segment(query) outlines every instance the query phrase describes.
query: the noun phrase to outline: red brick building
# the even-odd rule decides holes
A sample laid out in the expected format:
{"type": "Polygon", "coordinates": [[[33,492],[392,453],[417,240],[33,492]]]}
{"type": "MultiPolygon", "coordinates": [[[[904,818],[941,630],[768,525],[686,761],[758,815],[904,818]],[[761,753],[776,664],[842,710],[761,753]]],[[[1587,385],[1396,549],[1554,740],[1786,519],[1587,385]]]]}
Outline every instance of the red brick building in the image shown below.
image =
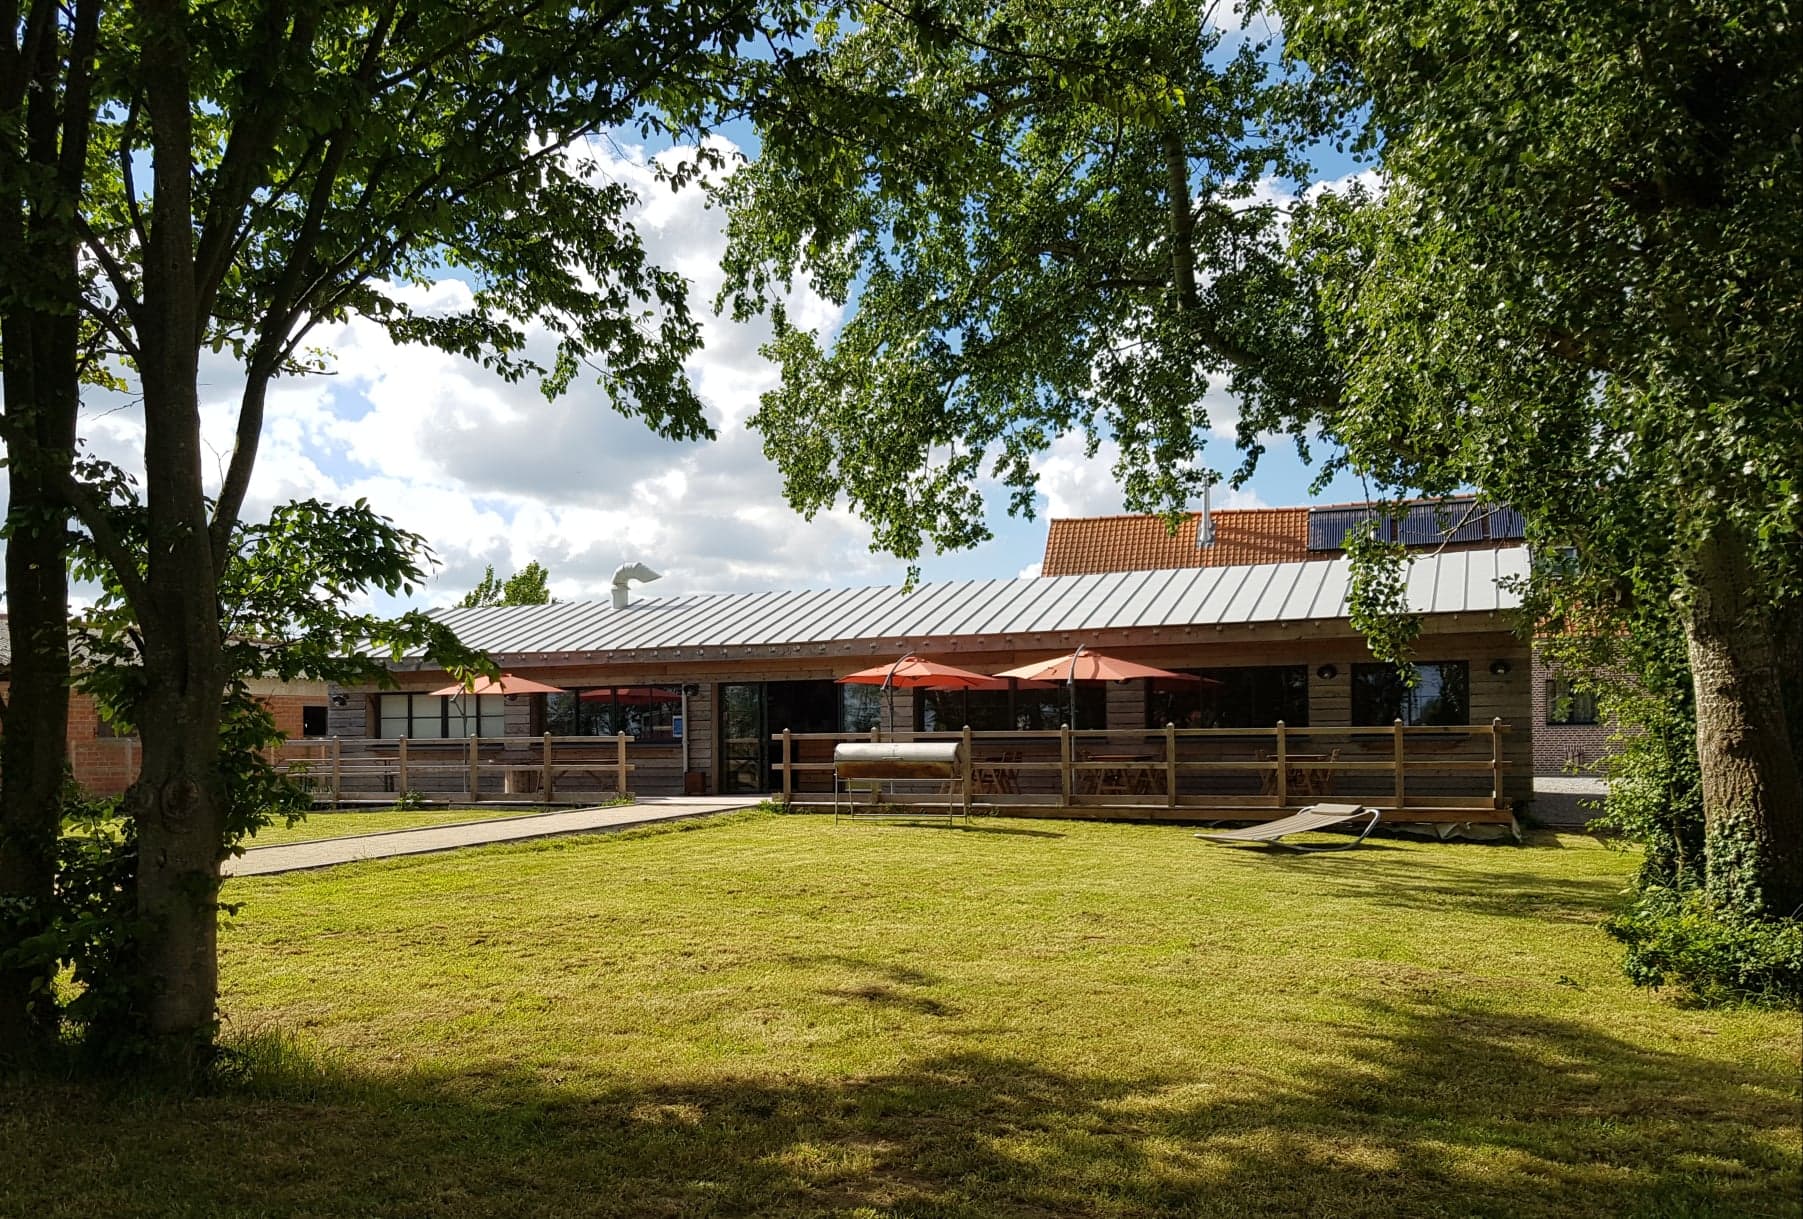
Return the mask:
{"type": "MultiPolygon", "coordinates": [[[[72,773],[79,786],[92,795],[108,796],[122,793],[136,777],[141,759],[141,748],[137,735],[121,735],[99,717],[95,701],[85,693],[71,692],[68,728],[68,751],[72,773]]],[[[292,739],[326,735],[327,692],[324,682],[286,683],[262,679],[250,683],[251,689],[273,712],[279,729],[292,739]]],[[[0,615],[0,700],[9,693],[10,639],[6,632],[4,615],[0,615]]]]}

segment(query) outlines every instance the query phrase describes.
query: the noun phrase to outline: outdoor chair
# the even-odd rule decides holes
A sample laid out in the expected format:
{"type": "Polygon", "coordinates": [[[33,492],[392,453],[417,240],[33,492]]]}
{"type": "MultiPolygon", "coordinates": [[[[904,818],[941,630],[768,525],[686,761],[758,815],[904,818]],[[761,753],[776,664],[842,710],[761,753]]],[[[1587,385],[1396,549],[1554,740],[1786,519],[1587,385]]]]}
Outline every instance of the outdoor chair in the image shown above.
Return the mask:
{"type": "Polygon", "coordinates": [[[1198,833],[1195,838],[1216,843],[1264,843],[1299,852],[1313,852],[1349,849],[1360,844],[1378,823],[1381,815],[1377,809],[1351,804],[1320,803],[1308,807],[1290,816],[1238,830],[1198,833]],[[1367,819],[1356,838],[1344,843],[1300,845],[1281,841],[1288,835],[1325,829],[1361,818],[1367,819]]]}

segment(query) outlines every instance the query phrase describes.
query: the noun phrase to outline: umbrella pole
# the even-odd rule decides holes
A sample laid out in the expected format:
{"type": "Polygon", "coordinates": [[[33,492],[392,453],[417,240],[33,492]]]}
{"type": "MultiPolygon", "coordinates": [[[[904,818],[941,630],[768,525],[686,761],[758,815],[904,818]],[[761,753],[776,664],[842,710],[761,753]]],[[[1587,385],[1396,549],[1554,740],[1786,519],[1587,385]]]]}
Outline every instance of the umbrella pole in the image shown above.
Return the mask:
{"type": "Polygon", "coordinates": [[[1075,686],[1077,662],[1084,650],[1083,645],[1079,645],[1073,652],[1067,676],[1067,692],[1069,724],[1073,730],[1079,727],[1076,721],[1075,686]]]}

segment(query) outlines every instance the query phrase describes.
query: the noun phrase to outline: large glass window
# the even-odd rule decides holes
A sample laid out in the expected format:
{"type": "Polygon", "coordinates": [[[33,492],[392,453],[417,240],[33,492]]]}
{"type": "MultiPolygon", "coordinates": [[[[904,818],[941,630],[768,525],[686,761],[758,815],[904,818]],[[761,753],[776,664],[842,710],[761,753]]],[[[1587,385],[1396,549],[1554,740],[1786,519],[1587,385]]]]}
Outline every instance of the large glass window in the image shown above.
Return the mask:
{"type": "Polygon", "coordinates": [[[863,733],[879,728],[882,720],[885,694],[881,687],[861,684],[845,684],[838,687],[838,731],[846,733],[863,733]]]}
{"type": "Polygon", "coordinates": [[[1577,690],[1566,679],[1550,679],[1545,683],[1546,703],[1546,724],[1551,725],[1594,725],[1600,722],[1595,694],[1577,690]]]}
{"type": "Polygon", "coordinates": [[[1467,661],[1417,663],[1415,667],[1419,679],[1413,687],[1406,685],[1396,667],[1388,664],[1354,664],[1352,672],[1352,723],[1361,726],[1389,725],[1399,718],[1407,725],[1463,725],[1469,723],[1469,671],[1467,661]]]}
{"type": "Polygon", "coordinates": [[[469,695],[444,697],[421,694],[384,694],[378,696],[378,736],[389,739],[403,737],[417,740],[440,739],[463,739],[475,734],[485,737],[505,736],[505,695],[469,695]]]}
{"type": "Polygon", "coordinates": [[[675,742],[675,719],[681,712],[681,688],[670,686],[579,687],[544,696],[544,731],[559,736],[612,736],[623,732],[641,742],[675,742]]]}
{"type": "MultiPolygon", "coordinates": [[[[1071,719],[1070,691],[1063,685],[1053,689],[1020,689],[1016,686],[1006,690],[915,691],[916,727],[922,731],[959,731],[967,725],[976,731],[1025,731],[1056,730],[1071,719]]],[[[1106,728],[1106,692],[1102,683],[1078,683],[1075,688],[1076,720],[1072,728],[1106,728]]]]}
{"type": "Polygon", "coordinates": [[[1272,728],[1279,720],[1292,727],[1308,727],[1308,690],[1306,665],[1288,666],[1252,666],[1180,670],[1204,678],[1201,683],[1158,681],[1149,682],[1147,727],[1160,728],[1168,723],[1191,728],[1272,728]]]}

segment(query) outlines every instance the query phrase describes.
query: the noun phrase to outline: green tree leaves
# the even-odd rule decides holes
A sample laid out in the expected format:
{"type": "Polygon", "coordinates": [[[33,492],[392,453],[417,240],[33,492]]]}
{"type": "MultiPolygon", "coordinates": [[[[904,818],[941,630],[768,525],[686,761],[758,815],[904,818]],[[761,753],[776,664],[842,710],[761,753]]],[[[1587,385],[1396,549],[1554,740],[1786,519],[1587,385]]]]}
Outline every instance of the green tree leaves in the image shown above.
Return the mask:
{"type": "Polygon", "coordinates": [[[1308,81],[1279,72],[1257,42],[1227,43],[1199,5],[953,1],[925,8],[849,3],[845,22],[821,31],[818,50],[773,64],[755,106],[763,152],[723,188],[731,210],[727,297],[740,313],[770,307],[779,325],[770,351],[784,374],[753,420],[796,508],[812,514],[844,497],[873,525],[876,545],[907,558],[985,538],[979,483],[993,477],[1008,489],[1011,511],[1032,512],[1032,456],[1064,432],[1118,438],[1124,455],[1116,472],[1135,507],[1178,507],[1208,476],[1200,459],[1209,424],[1200,405],[1210,386],[1226,385],[1286,420],[1308,412],[1322,387],[1296,285],[1281,258],[1282,217],[1268,186],[1305,170],[1297,150],[1322,124],[1308,81]],[[780,307],[782,289],[799,278],[856,310],[836,337],[795,332],[780,307]]]}
{"type": "Polygon", "coordinates": [[[518,572],[503,580],[497,578],[492,564],[487,566],[483,577],[472,590],[456,603],[462,608],[538,605],[553,603],[548,588],[548,571],[534,559],[518,572]]]}

